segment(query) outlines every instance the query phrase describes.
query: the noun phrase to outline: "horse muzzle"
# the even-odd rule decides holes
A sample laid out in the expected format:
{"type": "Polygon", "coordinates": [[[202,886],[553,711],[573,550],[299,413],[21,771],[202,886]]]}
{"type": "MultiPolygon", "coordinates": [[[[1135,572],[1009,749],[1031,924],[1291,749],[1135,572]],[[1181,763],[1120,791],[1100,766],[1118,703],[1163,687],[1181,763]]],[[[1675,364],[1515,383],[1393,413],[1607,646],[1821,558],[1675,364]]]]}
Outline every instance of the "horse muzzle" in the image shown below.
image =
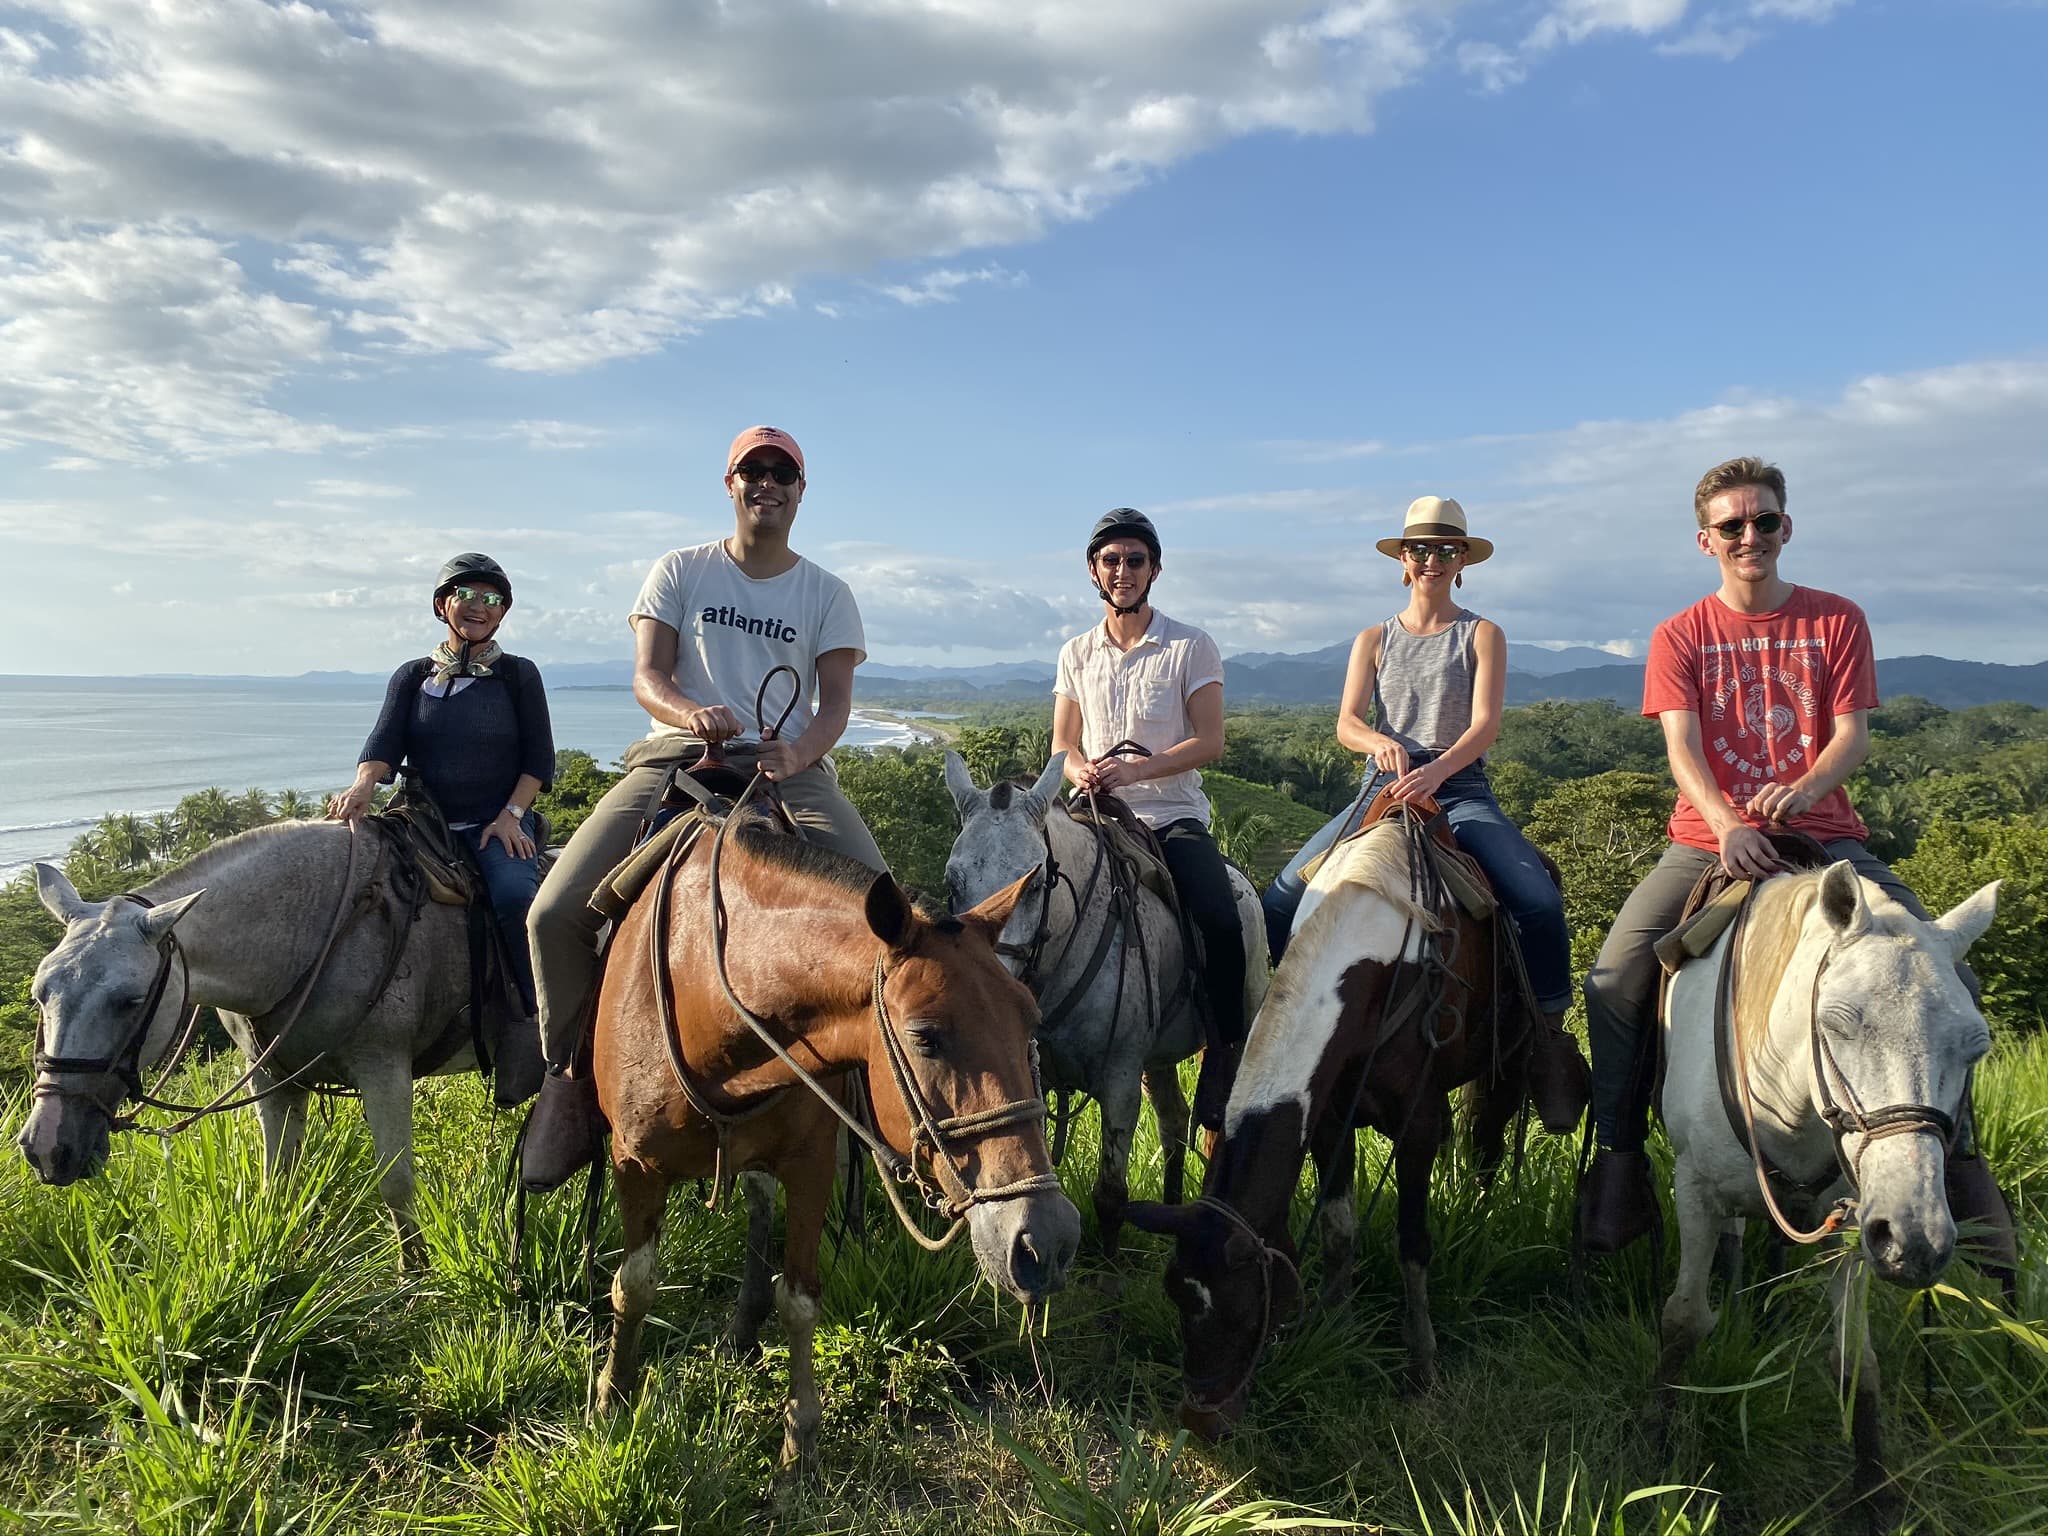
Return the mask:
{"type": "Polygon", "coordinates": [[[1055,1191],[975,1206],[968,1218],[977,1259],[990,1281],[1026,1303],[1039,1300],[1061,1289],[1078,1248],[1081,1228],[1080,1214],[1063,1192],[1055,1191]]]}
{"type": "Polygon", "coordinates": [[[15,1143],[42,1183],[62,1187],[100,1173],[109,1158],[112,1126],[108,1116],[96,1105],[72,1096],[38,1096],[15,1143]]]}
{"type": "Polygon", "coordinates": [[[1882,1215],[1866,1216],[1860,1223],[1862,1252],[1880,1279],[1892,1284],[1917,1289],[1931,1285],[1943,1273],[1954,1251],[1956,1233],[1953,1221],[1944,1212],[1939,1222],[1895,1221],[1882,1215]]]}
{"type": "Polygon", "coordinates": [[[1183,1427],[1206,1443],[1214,1444],[1232,1434],[1245,1413],[1249,1390],[1249,1382],[1242,1384],[1226,1397],[1213,1400],[1199,1396],[1191,1389],[1184,1395],[1177,1415],[1183,1427]]]}

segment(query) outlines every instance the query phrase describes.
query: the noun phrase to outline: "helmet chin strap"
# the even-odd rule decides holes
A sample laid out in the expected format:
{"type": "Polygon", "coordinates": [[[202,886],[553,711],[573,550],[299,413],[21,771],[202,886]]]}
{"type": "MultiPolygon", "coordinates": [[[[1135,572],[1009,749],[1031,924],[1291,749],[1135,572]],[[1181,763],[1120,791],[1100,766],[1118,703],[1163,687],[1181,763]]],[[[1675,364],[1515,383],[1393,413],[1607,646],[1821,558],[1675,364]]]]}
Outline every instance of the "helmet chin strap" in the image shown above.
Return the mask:
{"type": "Polygon", "coordinates": [[[1144,594],[1129,606],[1120,606],[1105,588],[1098,582],[1094,588],[1102,601],[1110,607],[1112,611],[1121,616],[1129,616],[1141,612],[1149,604],[1149,584],[1144,594]]]}

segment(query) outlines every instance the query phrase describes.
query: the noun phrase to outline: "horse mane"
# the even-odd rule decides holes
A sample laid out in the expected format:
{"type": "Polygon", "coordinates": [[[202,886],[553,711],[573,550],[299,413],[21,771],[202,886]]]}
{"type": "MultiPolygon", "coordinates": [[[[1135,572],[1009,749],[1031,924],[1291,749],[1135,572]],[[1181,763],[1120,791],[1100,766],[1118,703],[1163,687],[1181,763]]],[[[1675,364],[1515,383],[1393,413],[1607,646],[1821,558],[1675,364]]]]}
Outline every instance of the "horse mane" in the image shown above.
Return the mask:
{"type": "Polygon", "coordinates": [[[181,863],[154,875],[136,889],[136,893],[154,898],[161,893],[169,893],[171,888],[203,879],[222,863],[255,845],[296,834],[303,827],[328,825],[323,822],[307,820],[287,820],[274,822],[247,829],[209,845],[181,863]]]}
{"type": "Polygon", "coordinates": [[[1736,990],[1731,1002],[1735,1034],[1747,1052],[1759,1044],[1768,1030],[1771,1010],[1778,988],[1804,935],[1805,920],[1818,896],[1822,871],[1806,871],[1769,878],[1756,885],[1744,923],[1736,990]]]}
{"type": "Polygon", "coordinates": [[[778,829],[767,817],[740,816],[728,835],[741,845],[750,858],[789,872],[806,875],[855,894],[865,894],[878,872],[851,857],[778,829]]]}
{"type": "Polygon", "coordinates": [[[1415,889],[1406,834],[1393,820],[1380,822],[1331,850],[1311,883],[1328,891],[1345,885],[1368,888],[1430,932],[1441,928],[1440,914],[1415,889]]]}

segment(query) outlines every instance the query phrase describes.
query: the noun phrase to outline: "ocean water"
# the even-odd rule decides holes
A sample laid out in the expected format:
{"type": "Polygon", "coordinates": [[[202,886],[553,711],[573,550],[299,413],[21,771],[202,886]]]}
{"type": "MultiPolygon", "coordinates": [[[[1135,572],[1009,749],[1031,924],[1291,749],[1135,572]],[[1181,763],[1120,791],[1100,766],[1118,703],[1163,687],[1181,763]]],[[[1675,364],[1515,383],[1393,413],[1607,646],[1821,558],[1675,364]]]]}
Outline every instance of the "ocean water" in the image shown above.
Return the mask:
{"type": "MultiPolygon", "coordinates": [[[[346,784],[384,696],[382,683],[316,685],[269,679],[0,678],[0,882],[34,860],[63,854],[84,830],[106,813],[154,814],[211,785],[228,791],[293,788],[324,795],[346,784]]],[[[548,696],[556,746],[582,749],[607,766],[650,726],[627,689],[554,689],[548,696]]],[[[914,738],[905,726],[855,713],[842,743],[846,746],[905,745],[914,738]]]]}

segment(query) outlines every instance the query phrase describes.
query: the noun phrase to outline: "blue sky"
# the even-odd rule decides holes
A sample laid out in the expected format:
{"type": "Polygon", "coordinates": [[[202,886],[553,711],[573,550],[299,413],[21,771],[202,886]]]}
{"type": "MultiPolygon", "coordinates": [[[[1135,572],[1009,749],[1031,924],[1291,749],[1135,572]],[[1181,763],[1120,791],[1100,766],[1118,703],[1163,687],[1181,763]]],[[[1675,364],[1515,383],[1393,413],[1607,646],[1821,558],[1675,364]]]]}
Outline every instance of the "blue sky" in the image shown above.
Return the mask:
{"type": "Polygon", "coordinates": [[[854,583],[877,660],[963,664],[1050,652],[1092,613],[1076,550],[1098,511],[1125,502],[1154,512],[1169,544],[1159,603],[1237,650],[1320,647],[1399,606],[1396,571],[1370,548],[1415,494],[1455,494],[1501,549],[1466,595],[1518,640],[1640,648],[1656,621],[1712,584],[1690,538],[1692,481],[1738,451],[1775,457],[1791,476],[1789,574],[1864,602],[1880,649],[2031,663],[2048,655],[2048,303],[2040,168],[2048,117],[2030,73],[2048,53],[2048,7],[1997,0],[1533,0],[1529,3],[1023,0],[761,0],[753,6],[374,3],[332,8],[77,2],[0,9],[0,560],[17,581],[0,619],[0,672],[380,670],[432,641],[424,591],[445,554],[481,546],[508,564],[520,589],[507,640],[545,660],[625,655],[624,609],[652,557],[730,526],[718,478],[731,433],[763,419],[795,432],[813,467],[796,543],[854,583]]]}

